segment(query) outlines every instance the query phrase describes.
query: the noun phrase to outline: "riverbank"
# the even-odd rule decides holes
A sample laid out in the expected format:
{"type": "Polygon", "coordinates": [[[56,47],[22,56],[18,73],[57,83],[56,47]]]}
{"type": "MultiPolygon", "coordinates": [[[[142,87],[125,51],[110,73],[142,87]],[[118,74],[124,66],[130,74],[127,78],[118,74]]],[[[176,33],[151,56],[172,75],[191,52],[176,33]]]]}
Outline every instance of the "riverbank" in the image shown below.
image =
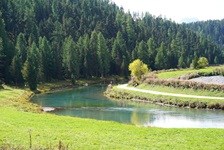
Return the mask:
{"type": "Polygon", "coordinates": [[[72,117],[58,116],[52,114],[32,112],[30,109],[20,109],[24,107],[28,107],[27,103],[17,100],[23,97],[26,92],[30,92],[23,89],[10,88],[0,91],[0,149],[31,149],[56,149],[62,148],[60,149],[130,149],[128,150],[137,149],[201,149],[202,146],[205,149],[222,149],[224,135],[223,134],[224,129],[171,129],[153,128],[137,127],[132,125],[128,125],[107,121],[100,121],[89,119],[84,119],[72,117]],[[16,106],[14,101],[18,101],[16,106]]]}
{"type": "MultiPolygon", "coordinates": [[[[105,94],[108,97],[123,100],[128,100],[140,102],[146,102],[160,105],[176,107],[190,108],[199,109],[219,109],[224,110],[224,97],[220,97],[210,96],[197,95],[177,94],[168,92],[164,92],[163,89],[162,85],[159,91],[150,90],[150,87],[146,84],[148,86],[144,86],[144,84],[142,84],[136,87],[127,87],[127,85],[124,85],[116,86],[112,88],[108,88],[105,94]]],[[[185,88],[185,93],[187,93],[185,88]]]]}

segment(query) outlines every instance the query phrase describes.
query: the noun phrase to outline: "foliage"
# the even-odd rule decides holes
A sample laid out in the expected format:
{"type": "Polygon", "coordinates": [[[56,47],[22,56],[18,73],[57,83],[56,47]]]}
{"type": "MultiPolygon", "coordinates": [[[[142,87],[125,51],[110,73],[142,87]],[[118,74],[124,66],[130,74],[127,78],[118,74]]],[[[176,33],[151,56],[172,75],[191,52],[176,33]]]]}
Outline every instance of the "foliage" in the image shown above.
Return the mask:
{"type": "Polygon", "coordinates": [[[199,66],[198,61],[198,57],[196,51],[194,54],[194,59],[192,60],[192,64],[191,65],[193,69],[197,69],[199,66]]]}
{"type": "Polygon", "coordinates": [[[211,41],[215,41],[222,50],[224,48],[224,44],[223,42],[224,38],[222,33],[224,32],[224,28],[223,23],[224,23],[224,19],[220,19],[222,20],[215,20],[201,21],[187,24],[187,27],[192,30],[200,34],[204,37],[210,36],[209,37],[211,41]]]}
{"type": "MultiPolygon", "coordinates": [[[[63,79],[76,80],[81,77],[87,78],[111,75],[128,75],[128,64],[135,59],[141,59],[148,66],[153,69],[184,68],[189,66],[194,58],[194,51],[199,56],[203,56],[207,58],[210,64],[224,62],[224,56],[219,45],[223,43],[222,37],[219,36],[218,45],[207,36],[204,37],[188,29],[188,25],[182,24],[177,24],[160,16],[156,17],[146,13],[141,16],[137,13],[131,14],[124,11],[113,3],[107,0],[94,0],[90,1],[84,0],[75,0],[77,1],[65,0],[61,1],[57,0],[34,0],[30,1],[18,0],[3,0],[0,4],[0,62],[0,79],[7,83],[14,83],[19,84],[24,78],[20,80],[14,73],[20,74],[21,70],[24,66],[30,54],[30,48],[33,42],[37,43],[38,53],[38,69],[37,82],[48,81],[55,79],[63,79]],[[68,47],[68,38],[73,40],[72,45],[74,51],[64,52],[68,47]],[[17,71],[15,69],[15,62],[19,62],[17,71]]],[[[208,34],[213,35],[213,32],[208,34]]]]}
{"type": "Polygon", "coordinates": [[[137,80],[140,80],[142,76],[147,74],[149,71],[149,70],[146,64],[144,64],[140,59],[136,59],[138,60],[135,60],[131,63],[129,65],[129,71],[131,71],[131,76],[135,77],[137,80]]]}
{"type": "Polygon", "coordinates": [[[197,63],[198,64],[198,68],[206,68],[204,67],[208,66],[209,63],[208,62],[207,58],[203,57],[200,57],[197,63]]]}
{"type": "Polygon", "coordinates": [[[24,65],[24,67],[22,71],[24,79],[27,81],[30,88],[30,90],[36,90],[37,86],[37,82],[38,70],[39,69],[38,66],[38,51],[37,47],[35,43],[34,42],[30,48],[30,54],[27,59],[24,65]]]}

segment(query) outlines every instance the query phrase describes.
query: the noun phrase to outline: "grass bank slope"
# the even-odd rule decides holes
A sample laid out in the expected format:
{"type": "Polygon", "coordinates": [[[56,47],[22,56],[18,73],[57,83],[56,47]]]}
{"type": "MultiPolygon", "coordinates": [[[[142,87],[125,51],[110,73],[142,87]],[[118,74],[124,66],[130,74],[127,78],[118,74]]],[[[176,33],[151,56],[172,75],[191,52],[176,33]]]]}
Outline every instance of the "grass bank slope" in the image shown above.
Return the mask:
{"type": "Polygon", "coordinates": [[[32,149],[49,148],[57,148],[60,140],[62,141],[62,145],[71,149],[222,149],[224,145],[224,136],[223,134],[224,130],[220,129],[169,129],[151,128],[139,127],[111,122],[97,121],[93,120],[59,116],[48,114],[38,114],[19,111],[12,108],[1,108],[0,109],[0,147],[12,147],[20,149],[28,149],[30,145],[29,131],[31,133],[32,143],[32,149]]]}

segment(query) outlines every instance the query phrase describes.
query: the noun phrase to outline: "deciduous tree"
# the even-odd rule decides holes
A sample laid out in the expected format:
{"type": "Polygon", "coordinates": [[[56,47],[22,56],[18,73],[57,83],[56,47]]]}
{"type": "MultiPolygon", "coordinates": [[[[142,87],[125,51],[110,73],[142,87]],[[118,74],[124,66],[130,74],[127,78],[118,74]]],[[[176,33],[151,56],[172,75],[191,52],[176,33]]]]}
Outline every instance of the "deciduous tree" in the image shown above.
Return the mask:
{"type": "Polygon", "coordinates": [[[134,60],[131,64],[130,62],[129,69],[131,72],[131,76],[135,77],[137,80],[140,80],[142,76],[148,73],[149,71],[148,66],[141,61],[140,59],[138,59],[134,60]]]}

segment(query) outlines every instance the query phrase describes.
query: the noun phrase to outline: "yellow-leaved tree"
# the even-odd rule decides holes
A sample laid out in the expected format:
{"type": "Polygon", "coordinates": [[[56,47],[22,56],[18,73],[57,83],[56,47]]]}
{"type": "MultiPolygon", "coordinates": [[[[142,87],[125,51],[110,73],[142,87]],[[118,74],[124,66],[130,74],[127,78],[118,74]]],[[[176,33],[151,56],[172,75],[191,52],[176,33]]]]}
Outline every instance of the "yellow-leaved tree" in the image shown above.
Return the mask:
{"type": "Polygon", "coordinates": [[[129,71],[131,71],[131,76],[135,77],[137,80],[140,80],[142,76],[148,73],[149,71],[148,66],[141,61],[140,59],[137,59],[135,60],[129,64],[129,71]]]}

